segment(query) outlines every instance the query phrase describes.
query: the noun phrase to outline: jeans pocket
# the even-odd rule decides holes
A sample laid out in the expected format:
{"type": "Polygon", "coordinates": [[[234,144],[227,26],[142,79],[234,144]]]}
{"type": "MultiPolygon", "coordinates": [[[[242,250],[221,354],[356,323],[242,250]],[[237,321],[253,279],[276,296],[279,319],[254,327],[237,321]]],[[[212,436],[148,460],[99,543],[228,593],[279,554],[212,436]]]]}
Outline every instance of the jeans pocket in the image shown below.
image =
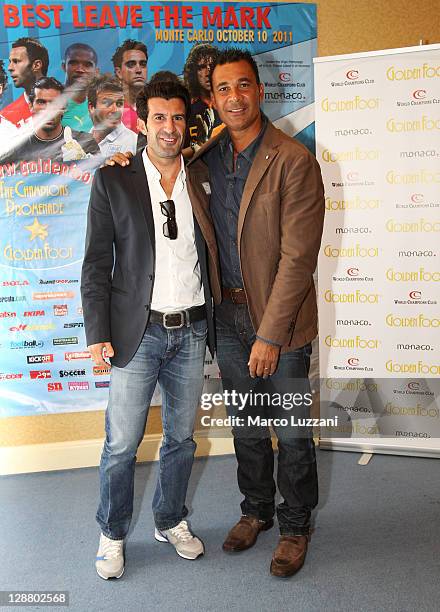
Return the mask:
{"type": "Polygon", "coordinates": [[[303,347],[304,355],[308,358],[310,358],[312,353],[312,346],[310,342],[303,347]]]}
{"type": "Polygon", "coordinates": [[[206,319],[202,319],[204,320],[197,321],[193,323],[192,322],[190,326],[193,334],[196,338],[200,338],[203,339],[207,337],[208,328],[206,319]]]}

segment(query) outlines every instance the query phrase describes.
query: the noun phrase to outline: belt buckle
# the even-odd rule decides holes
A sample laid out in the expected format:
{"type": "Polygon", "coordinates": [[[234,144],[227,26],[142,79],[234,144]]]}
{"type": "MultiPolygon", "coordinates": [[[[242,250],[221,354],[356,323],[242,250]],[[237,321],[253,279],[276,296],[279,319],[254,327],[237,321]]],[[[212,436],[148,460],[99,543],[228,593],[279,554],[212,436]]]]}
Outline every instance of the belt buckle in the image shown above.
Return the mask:
{"type": "Polygon", "coordinates": [[[231,288],[230,291],[231,300],[234,305],[236,305],[239,303],[235,301],[235,297],[236,293],[237,295],[243,290],[240,288],[231,288]]]}
{"type": "Polygon", "coordinates": [[[180,312],[167,313],[163,313],[163,321],[162,323],[165,329],[179,329],[183,327],[186,323],[186,319],[185,312],[183,311],[178,311],[180,312]],[[180,323],[176,325],[169,325],[167,322],[167,317],[173,317],[177,316],[178,314],[180,317],[180,323]]]}

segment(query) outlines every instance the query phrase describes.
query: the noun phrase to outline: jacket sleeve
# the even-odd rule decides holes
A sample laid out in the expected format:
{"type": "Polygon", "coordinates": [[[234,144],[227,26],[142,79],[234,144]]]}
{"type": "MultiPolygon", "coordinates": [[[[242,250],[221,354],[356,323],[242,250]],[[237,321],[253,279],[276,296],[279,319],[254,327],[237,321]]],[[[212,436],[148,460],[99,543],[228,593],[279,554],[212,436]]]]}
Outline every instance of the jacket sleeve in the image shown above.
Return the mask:
{"type": "Polygon", "coordinates": [[[114,227],[109,198],[104,183],[102,172],[99,168],[95,174],[92,186],[88,212],[84,259],[82,268],[81,283],[81,293],[87,345],[111,341],[110,326],[110,300],[112,273],[114,261],[113,249],[114,233],[114,227]]]}
{"type": "Polygon", "coordinates": [[[292,336],[299,308],[311,287],[322,235],[324,212],[324,190],[319,165],[315,157],[305,150],[291,164],[289,159],[284,165],[284,171],[281,182],[280,205],[280,226],[281,236],[278,268],[267,305],[257,333],[259,337],[280,345],[288,344],[292,336]]]}

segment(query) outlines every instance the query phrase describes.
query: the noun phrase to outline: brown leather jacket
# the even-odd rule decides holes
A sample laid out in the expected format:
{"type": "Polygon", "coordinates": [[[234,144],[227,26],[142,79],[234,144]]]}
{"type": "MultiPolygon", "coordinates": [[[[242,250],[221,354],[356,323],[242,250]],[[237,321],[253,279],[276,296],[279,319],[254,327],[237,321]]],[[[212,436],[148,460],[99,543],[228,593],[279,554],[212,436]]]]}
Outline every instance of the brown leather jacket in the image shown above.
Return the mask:
{"type": "MultiPolygon", "coordinates": [[[[238,224],[238,244],[242,276],[247,297],[250,317],[258,336],[282,345],[282,350],[287,351],[304,346],[317,335],[317,306],[313,277],[322,234],[324,213],[324,191],[320,169],[315,157],[300,143],[287,135],[269,122],[248,176],[241,203],[238,224]]],[[[204,144],[190,163],[203,159],[203,154],[217,143],[219,136],[204,144]]]]}

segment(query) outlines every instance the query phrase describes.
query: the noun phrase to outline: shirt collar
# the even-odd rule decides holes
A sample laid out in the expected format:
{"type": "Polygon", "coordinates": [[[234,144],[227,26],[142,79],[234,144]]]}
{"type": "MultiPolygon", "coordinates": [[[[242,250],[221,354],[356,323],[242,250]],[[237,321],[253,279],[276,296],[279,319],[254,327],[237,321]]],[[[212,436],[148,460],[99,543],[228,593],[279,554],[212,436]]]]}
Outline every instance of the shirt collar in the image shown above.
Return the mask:
{"type": "MultiPolygon", "coordinates": [[[[243,150],[238,154],[242,156],[251,164],[255,157],[257,149],[260,145],[268,123],[268,120],[265,114],[261,111],[262,125],[261,129],[257,137],[243,150]]],[[[233,154],[233,147],[231,138],[227,129],[224,129],[220,137],[219,142],[221,153],[223,157],[228,154],[233,154]]]]}
{"type": "MultiPolygon", "coordinates": [[[[149,157],[147,153],[147,147],[145,147],[142,153],[142,157],[143,161],[147,174],[152,176],[159,181],[161,178],[161,173],[152,162],[149,157]]],[[[180,180],[184,184],[186,180],[186,173],[184,161],[182,154],[180,157],[181,165],[179,173],[175,181],[180,180]]]]}

